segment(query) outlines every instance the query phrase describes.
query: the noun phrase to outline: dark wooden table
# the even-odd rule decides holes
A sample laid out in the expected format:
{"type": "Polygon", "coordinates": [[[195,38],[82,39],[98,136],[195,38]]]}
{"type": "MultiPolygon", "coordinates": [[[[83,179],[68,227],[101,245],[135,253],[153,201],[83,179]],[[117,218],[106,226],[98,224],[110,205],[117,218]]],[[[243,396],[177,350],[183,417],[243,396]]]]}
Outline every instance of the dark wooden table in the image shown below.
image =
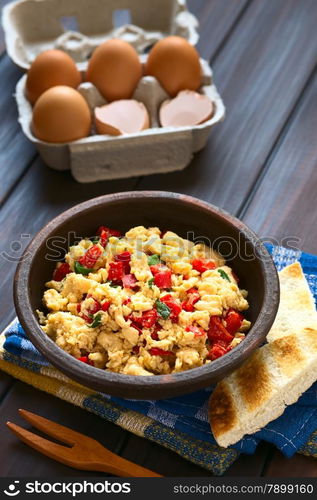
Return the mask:
{"type": "MultiPolygon", "coordinates": [[[[196,156],[184,172],[85,185],[77,184],[68,173],[59,173],[46,167],[20,129],[13,94],[15,84],[21,74],[6,55],[2,36],[0,42],[2,55],[0,62],[0,165],[1,171],[0,194],[0,245],[1,329],[13,318],[12,283],[16,261],[29,239],[20,235],[33,235],[50,219],[72,205],[101,194],[134,189],[158,189],[187,193],[222,207],[241,218],[263,237],[271,237],[282,243],[286,237],[295,237],[303,250],[317,254],[316,223],[317,149],[317,75],[316,70],[317,48],[317,0],[190,0],[189,5],[200,21],[201,38],[198,47],[203,57],[211,62],[216,83],[227,107],[227,119],[213,131],[206,148],[196,156]],[[14,258],[10,262],[4,256],[4,252],[14,258]]],[[[26,475],[31,476],[80,476],[81,472],[68,468],[38,454],[17,441],[5,428],[4,422],[9,419],[18,422],[17,409],[22,406],[57,420],[97,439],[110,449],[131,460],[169,476],[202,476],[208,473],[159,446],[137,437],[80,409],[40,392],[1,373],[0,378],[0,476],[26,475]]],[[[226,474],[240,476],[317,476],[317,461],[300,455],[287,460],[269,444],[261,444],[254,456],[241,456],[226,474]]]]}

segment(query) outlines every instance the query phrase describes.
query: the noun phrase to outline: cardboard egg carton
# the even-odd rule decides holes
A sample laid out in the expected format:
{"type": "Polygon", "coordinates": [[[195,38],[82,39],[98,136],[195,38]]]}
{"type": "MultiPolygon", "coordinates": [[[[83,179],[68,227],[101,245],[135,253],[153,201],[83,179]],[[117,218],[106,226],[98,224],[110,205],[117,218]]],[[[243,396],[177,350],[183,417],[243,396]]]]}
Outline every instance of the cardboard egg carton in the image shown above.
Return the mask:
{"type": "Polygon", "coordinates": [[[8,55],[21,68],[28,69],[37,55],[45,50],[54,48],[64,50],[75,60],[80,70],[86,69],[87,60],[95,48],[107,39],[116,38],[121,38],[132,44],[140,54],[157,41],[168,35],[176,35],[184,37],[194,46],[200,38],[197,31],[198,22],[195,16],[188,12],[185,0],[28,0],[19,0],[10,3],[3,8],[2,21],[8,55]]]}
{"type": "MultiPolygon", "coordinates": [[[[162,37],[172,34],[182,36],[194,45],[198,39],[196,18],[187,11],[186,0],[152,0],[148,2],[140,0],[59,0],[23,0],[10,4],[3,9],[3,22],[8,52],[13,61],[26,70],[39,52],[51,48],[58,48],[67,52],[75,59],[78,69],[84,74],[87,67],[87,59],[98,44],[108,39],[116,37],[122,38],[132,44],[140,54],[141,62],[145,63],[147,56],[141,53],[162,37]],[[127,9],[134,24],[126,24],[112,27],[116,15],[127,16],[127,9]],[[70,23],[76,17],[78,31],[64,29],[61,19],[70,23]]],[[[132,97],[145,105],[150,115],[151,128],[135,134],[116,136],[97,135],[93,126],[89,137],[66,144],[53,144],[44,142],[33,136],[31,128],[32,108],[25,96],[26,74],[21,78],[16,87],[16,98],[19,114],[19,121],[26,136],[34,143],[43,159],[51,167],[58,170],[70,169],[75,179],[80,182],[94,182],[100,180],[121,178],[182,170],[190,163],[194,153],[204,147],[212,127],[225,117],[225,108],[212,79],[212,72],[206,61],[201,60],[202,72],[202,84],[199,91],[209,97],[215,103],[215,112],[211,119],[194,127],[160,127],[158,117],[160,105],[170,97],[154,77],[144,76],[140,81],[132,97]]],[[[77,87],[92,111],[96,107],[107,103],[93,84],[86,82],[77,87]]]]}

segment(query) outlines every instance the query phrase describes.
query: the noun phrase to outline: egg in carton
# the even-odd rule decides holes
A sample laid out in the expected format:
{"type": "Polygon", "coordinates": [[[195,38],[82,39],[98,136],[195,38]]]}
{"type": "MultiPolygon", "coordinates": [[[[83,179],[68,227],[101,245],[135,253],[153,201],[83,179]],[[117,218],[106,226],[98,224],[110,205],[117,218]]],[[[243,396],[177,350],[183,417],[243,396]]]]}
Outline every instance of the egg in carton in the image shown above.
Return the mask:
{"type": "MultiPolygon", "coordinates": [[[[3,12],[3,22],[8,52],[16,64],[27,69],[38,53],[49,48],[59,48],[70,54],[76,62],[78,68],[84,76],[87,65],[87,60],[94,48],[107,39],[115,37],[122,38],[132,44],[139,53],[163,37],[172,34],[182,36],[194,46],[198,39],[198,21],[187,9],[185,0],[152,0],[145,5],[143,0],[92,0],[88,2],[81,0],[42,0],[38,3],[31,0],[19,0],[8,5],[3,12]],[[138,26],[129,24],[111,29],[111,20],[114,12],[121,9],[130,9],[133,20],[137,20],[138,26]],[[60,29],[59,21],[62,16],[71,16],[74,11],[77,15],[80,31],[60,29]]],[[[190,163],[194,153],[204,147],[212,127],[225,117],[225,109],[223,103],[212,80],[212,72],[207,62],[201,59],[202,73],[202,80],[199,92],[206,95],[213,101],[215,110],[213,116],[205,122],[193,127],[160,127],[158,116],[161,104],[171,98],[153,76],[142,76],[132,97],[143,103],[147,109],[151,120],[151,128],[136,133],[117,136],[97,135],[93,127],[89,137],[65,144],[55,144],[43,142],[34,136],[31,129],[32,108],[25,96],[26,75],[22,77],[17,85],[15,94],[19,113],[19,121],[26,136],[34,143],[43,159],[51,167],[58,170],[70,169],[75,179],[81,182],[94,182],[100,180],[121,178],[182,170],[190,163]]],[[[90,106],[91,112],[97,106],[101,106],[107,103],[93,84],[86,82],[80,85],[78,89],[90,106]]],[[[146,61],[147,55],[140,55],[141,63],[146,61]]]]}
{"type": "MultiPolygon", "coordinates": [[[[150,117],[151,127],[138,133],[116,136],[96,135],[94,127],[89,137],[66,144],[57,144],[45,143],[34,136],[31,129],[32,107],[25,95],[26,76],[24,75],[18,83],[16,89],[16,97],[19,113],[19,121],[25,134],[36,146],[44,161],[53,168],[60,170],[71,169],[73,177],[80,182],[92,182],[101,180],[121,178],[182,170],[189,164],[194,154],[205,146],[211,128],[225,117],[225,109],[221,98],[212,80],[212,73],[206,61],[201,60],[203,79],[199,92],[207,96],[213,101],[215,109],[213,116],[204,123],[191,127],[160,127],[158,114],[161,104],[171,98],[153,76],[142,76],[132,98],[142,102],[147,109],[150,117]]],[[[85,82],[79,85],[78,89],[87,102],[92,112],[95,108],[108,103],[92,83],[85,82]]]]}

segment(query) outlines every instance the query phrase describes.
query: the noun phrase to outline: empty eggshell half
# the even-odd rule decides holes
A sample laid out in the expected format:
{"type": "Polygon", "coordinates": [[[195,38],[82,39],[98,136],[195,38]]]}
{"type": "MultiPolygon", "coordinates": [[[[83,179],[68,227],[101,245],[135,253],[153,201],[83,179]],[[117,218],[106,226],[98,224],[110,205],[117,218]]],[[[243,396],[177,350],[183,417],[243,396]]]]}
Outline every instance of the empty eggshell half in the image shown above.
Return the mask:
{"type": "Polygon", "coordinates": [[[194,91],[187,90],[185,91],[181,91],[174,99],[163,102],[163,103],[160,109],[160,122],[162,127],[173,127],[194,126],[203,123],[212,117],[214,113],[214,104],[206,95],[202,95],[194,91]]]}
{"type": "Polygon", "coordinates": [[[95,108],[95,122],[98,133],[104,135],[119,135],[136,133],[149,128],[150,124],[149,114],[144,104],[138,101],[129,99],[127,100],[119,100],[103,106],[95,108]]]}

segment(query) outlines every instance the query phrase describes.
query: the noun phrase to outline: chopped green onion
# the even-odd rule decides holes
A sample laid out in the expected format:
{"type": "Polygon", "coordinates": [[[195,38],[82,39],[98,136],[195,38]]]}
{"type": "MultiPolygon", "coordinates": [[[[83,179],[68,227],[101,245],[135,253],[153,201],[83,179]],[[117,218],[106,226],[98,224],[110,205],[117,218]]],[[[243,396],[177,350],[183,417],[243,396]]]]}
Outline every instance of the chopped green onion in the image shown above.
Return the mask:
{"type": "Polygon", "coordinates": [[[160,256],[158,254],[154,254],[148,257],[148,264],[149,266],[156,265],[160,263],[160,256]]]}
{"type": "Polygon", "coordinates": [[[75,261],[74,267],[75,273],[80,274],[87,275],[92,272],[92,269],[89,269],[83,266],[77,261],[75,261]]]}
{"type": "Polygon", "coordinates": [[[154,277],[152,278],[148,281],[148,286],[151,288],[153,288],[154,281],[154,277]]]}
{"type": "Polygon", "coordinates": [[[170,315],[171,311],[169,307],[158,299],[155,303],[155,306],[159,315],[164,319],[167,319],[170,315]]]}
{"type": "Polygon", "coordinates": [[[227,280],[228,282],[232,282],[231,281],[228,275],[225,271],[221,269],[217,269],[217,270],[222,278],[227,280]]]}
{"type": "Polygon", "coordinates": [[[116,282],[110,281],[106,282],[110,285],[109,286],[116,288],[121,286],[120,285],[115,283],[116,282]]]}
{"type": "Polygon", "coordinates": [[[102,317],[103,316],[99,313],[94,316],[94,319],[91,325],[88,325],[92,328],[95,328],[99,326],[100,326],[102,317]]]}

